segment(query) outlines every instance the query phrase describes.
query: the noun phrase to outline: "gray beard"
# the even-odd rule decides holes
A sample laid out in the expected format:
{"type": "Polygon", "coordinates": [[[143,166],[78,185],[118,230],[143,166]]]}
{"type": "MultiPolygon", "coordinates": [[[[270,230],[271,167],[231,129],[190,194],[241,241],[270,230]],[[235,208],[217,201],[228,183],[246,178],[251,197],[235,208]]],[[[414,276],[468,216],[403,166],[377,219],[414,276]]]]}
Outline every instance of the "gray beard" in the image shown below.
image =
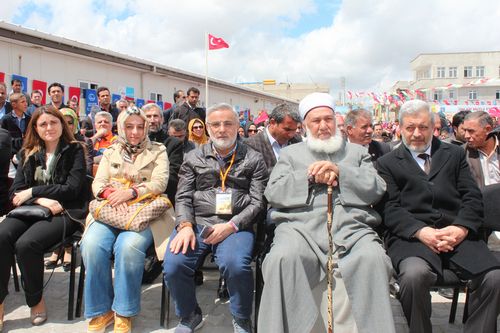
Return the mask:
{"type": "Polygon", "coordinates": [[[419,148],[411,146],[411,142],[407,142],[403,136],[402,138],[403,144],[411,151],[415,153],[423,153],[430,147],[432,140],[432,135],[431,137],[426,144],[425,142],[424,146],[418,147],[419,148]]]}
{"type": "MultiPolygon", "coordinates": [[[[315,138],[311,135],[307,136],[306,145],[312,150],[319,153],[333,154],[337,151],[342,147],[343,141],[340,131],[336,129],[335,135],[325,140],[315,138]]],[[[306,124],[307,133],[312,133],[309,129],[306,124]]]]}

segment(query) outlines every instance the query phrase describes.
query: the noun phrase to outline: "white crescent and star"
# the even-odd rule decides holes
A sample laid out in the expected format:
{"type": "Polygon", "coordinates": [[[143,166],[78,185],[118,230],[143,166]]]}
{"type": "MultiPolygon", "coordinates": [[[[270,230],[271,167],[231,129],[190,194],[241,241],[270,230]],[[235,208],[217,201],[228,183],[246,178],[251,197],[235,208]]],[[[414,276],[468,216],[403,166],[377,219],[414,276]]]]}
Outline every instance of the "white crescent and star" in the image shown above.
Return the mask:
{"type": "Polygon", "coordinates": [[[216,44],[217,46],[218,41],[217,39],[217,43],[213,43],[214,37],[211,37],[210,40],[210,44],[215,46],[216,44]]]}

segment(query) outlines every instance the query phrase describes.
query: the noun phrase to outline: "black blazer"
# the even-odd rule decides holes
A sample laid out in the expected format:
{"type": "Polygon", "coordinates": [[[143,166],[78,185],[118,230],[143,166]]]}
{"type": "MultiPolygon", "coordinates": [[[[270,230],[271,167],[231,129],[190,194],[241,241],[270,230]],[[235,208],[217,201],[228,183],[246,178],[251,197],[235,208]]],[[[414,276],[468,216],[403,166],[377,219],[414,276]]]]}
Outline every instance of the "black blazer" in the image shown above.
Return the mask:
{"type": "Polygon", "coordinates": [[[389,231],[386,241],[386,247],[396,270],[401,260],[415,256],[425,259],[442,276],[443,261],[449,261],[473,274],[478,274],[494,267],[500,267],[500,263],[493,256],[478,232],[483,222],[483,206],[481,193],[471,174],[463,148],[444,143],[433,136],[431,155],[431,168],[428,176],[413,158],[409,150],[403,145],[378,160],[378,174],[387,182],[387,191],[382,201],[384,223],[389,231]],[[412,235],[424,226],[441,228],[451,225],[460,225],[469,229],[469,233],[465,240],[451,252],[438,255],[412,235]]]}
{"type": "Polygon", "coordinates": [[[374,140],[373,139],[369,145],[368,151],[372,158],[372,162],[374,167],[376,168],[377,166],[377,159],[388,153],[391,151],[391,147],[386,143],[380,142],[374,140]]]}

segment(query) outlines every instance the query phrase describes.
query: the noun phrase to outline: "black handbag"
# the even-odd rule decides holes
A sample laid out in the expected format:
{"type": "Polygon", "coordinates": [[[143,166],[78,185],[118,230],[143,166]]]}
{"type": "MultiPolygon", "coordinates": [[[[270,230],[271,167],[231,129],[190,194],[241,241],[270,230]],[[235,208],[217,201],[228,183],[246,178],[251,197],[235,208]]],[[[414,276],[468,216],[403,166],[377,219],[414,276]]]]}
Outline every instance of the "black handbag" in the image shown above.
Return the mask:
{"type": "Polygon", "coordinates": [[[29,222],[36,221],[45,220],[52,216],[52,214],[49,208],[44,207],[40,205],[28,205],[16,207],[5,216],[9,218],[14,218],[29,222]]]}

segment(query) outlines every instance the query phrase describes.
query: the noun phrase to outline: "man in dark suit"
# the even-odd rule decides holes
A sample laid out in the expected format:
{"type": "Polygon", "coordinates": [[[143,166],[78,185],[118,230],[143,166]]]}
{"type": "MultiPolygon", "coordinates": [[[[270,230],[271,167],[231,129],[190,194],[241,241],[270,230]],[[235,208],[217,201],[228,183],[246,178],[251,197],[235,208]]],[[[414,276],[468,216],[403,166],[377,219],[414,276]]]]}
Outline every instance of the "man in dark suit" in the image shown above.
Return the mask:
{"type": "Polygon", "coordinates": [[[385,143],[372,140],[373,130],[372,119],[372,115],[369,111],[359,108],[354,110],[353,110],[346,116],[345,123],[345,127],[348,134],[348,140],[349,142],[358,144],[366,147],[372,158],[372,162],[375,168],[377,167],[377,159],[387,153],[391,150],[389,145],[385,143]]]}
{"type": "MultiPolygon", "coordinates": [[[[182,119],[186,124],[186,133],[187,131],[187,127],[192,119],[201,119],[205,124],[206,117],[206,113],[204,109],[200,107],[197,107],[198,99],[199,101],[200,92],[196,87],[190,87],[187,92],[187,99],[183,104],[176,108],[173,114],[172,119],[182,119]]],[[[188,133],[185,134],[188,135],[188,133]]]]}
{"type": "Polygon", "coordinates": [[[259,133],[248,138],[243,143],[262,154],[269,173],[272,171],[279,157],[279,151],[286,146],[302,141],[300,134],[295,133],[298,123],[301,123],[302,119],[297,108],[290,104],[284,103],[275,107],[269,115],[269,126],[259,133]]]}
{"type": "Polygon", "coordinates": [[[187,97],[184,92],[185,91],[179,90],[174,93],[173,98],[174,96],[174,102],[172,106],[164,111],[163,114],[164,121],[163,126],[164,129],[168,129],[168,124],[170,120],[173,116],[176,108],[177,102],[180,99],[185,100],[187,97]]]}
{"type": "Polygon", "coordinates": [[[7,100],[7,87],[5,83],[4,82],[0,82],[0,120],[4,115],[8,114],[12,111],[12,107],[11,105],[7,100]]]}
{"type": "Polygon", "coordinates": [[[175,202],[175,196],[177,191],[178,175],[183,159],[183,143],[179,139],[169,135],[167,131],[162,128],[163,120],[163,114],[157,104],[153,103],[150,103],[143,106],[142,109],[147,117],[149,125],[149,139],[152,141],[161,143],[165,146],[169,162],[169,177],[167,187],[165,192],[172,203],[175,202]]]}
{"type": "Polygon", "coordinates": [[[441,141],[432,135],[434,120],[432,112],[428,105],[422,101],[416,100],[405,103],[400,111],[403,144],[378,160],[378,172],[387,184],[387,192],[381,203],[385,224],[389,231],[386,241],[388,253],[397,271],[400,285],[400,301],[411,332],[432,332],[430,287],[442,279],[444,268],[452,270],[459,278],[468,282],[470,295],[468,311],[469,317],[465,325],[465,332],[494,332],[497,318],[500,311],[500,262],[491,254],[481,236],[480,230],[484,214],[481,193],[470,172],[464,149],[441,141]]]}

